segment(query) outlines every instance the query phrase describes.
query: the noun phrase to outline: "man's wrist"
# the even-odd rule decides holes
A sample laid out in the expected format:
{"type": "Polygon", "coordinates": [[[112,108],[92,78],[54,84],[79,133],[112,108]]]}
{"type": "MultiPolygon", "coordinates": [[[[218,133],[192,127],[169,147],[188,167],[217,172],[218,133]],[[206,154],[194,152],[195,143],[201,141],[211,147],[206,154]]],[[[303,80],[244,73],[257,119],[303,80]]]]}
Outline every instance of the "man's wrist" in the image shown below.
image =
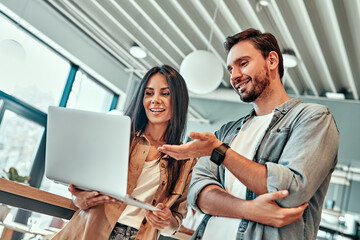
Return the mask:
{"type": "Polygon", "coordinates": [[[219,147],[215,148],[212,152],[210,158],[211,161],[218,165],[221,165],[224,160],[226,152],[230,147],[230,146],[225,143],[222,143],[219,147]]]}

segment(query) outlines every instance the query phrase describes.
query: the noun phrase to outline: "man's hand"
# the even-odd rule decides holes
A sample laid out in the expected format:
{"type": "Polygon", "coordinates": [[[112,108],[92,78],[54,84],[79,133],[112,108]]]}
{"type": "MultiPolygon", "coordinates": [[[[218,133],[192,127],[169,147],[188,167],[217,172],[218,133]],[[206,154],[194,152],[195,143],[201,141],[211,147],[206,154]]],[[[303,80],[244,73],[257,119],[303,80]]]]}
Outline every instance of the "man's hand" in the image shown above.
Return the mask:
{"type": "Polygon", "coordinates": [[[165,212],[155,211],[145,210],[145,217],[151,226],[152,226],[160,230],[164,229],[166,227],[170,224],[172,216],[171,210],[162,203],[159,203],[156,207],[164,211],[165,212]]]}
{"type": "Polygon", "coordinates": [[[204,156],[210,156],[212,152],[215,148],[220,146],[223,143],[219,140],[218,140],[214,134],[207,132],[198,133],[196,132],[191,132],[189,136],[196,140],[180,145],[170,145],[166,144],[158,148],[158,150],[178,160],[182,160],[186,159],[199,157],[204,156]]]}
{"type": "Polygon", "coordinates": [[[100,193],[96,191],[85,191],[77,189],[74,185],[70,184],[68,188],[72,195],[72,198],[74,205],[83,210],[86,210],[97,205],[110,202],[115,203],[122,203],[122,202],[116,199],[110,197],[106,195],[100,195],[100,193]]]}
{"type": "Polygon", "coordinates": [[[287,190],[283,190],[271,193],[267,193],[259,196],[255,199],[247,202],[249,206],[248,213],[244,218],[252,221],[257,222],[275,227],[282,227],[286,225],[290,224],[301,219],[304,211],[308,205],[308,203],[305,203],[297,207],[293,208],[282,208],[274,201],[285,197],[289,194],[287,190]]]}

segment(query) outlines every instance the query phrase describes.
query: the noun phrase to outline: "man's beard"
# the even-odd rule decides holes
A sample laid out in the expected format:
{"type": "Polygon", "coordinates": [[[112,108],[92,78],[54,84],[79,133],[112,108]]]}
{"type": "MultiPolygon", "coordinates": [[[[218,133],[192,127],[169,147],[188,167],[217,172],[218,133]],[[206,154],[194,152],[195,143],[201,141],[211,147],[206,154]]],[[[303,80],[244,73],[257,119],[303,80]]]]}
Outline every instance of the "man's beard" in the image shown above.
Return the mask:
{"type": "Polygon", "coordinates": [[[270,83],[269,73],[268,72],[266,68],[264,66],[265,76],[260,76],[261,73],[260,73],[256,75],[250,80],[252,84],[251,88],[248,92],[240,93],[237,91],[238,95],[239,93],[240,99],[244,102],[254,102],[263,92],[270,83]]]}

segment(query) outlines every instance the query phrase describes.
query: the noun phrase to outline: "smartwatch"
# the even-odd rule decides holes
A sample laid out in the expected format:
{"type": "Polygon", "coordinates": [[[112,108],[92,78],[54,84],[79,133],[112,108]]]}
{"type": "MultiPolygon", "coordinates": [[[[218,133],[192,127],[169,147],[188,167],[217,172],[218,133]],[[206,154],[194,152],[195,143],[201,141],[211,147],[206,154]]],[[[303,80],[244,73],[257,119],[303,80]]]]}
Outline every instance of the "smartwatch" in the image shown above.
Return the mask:
{"type": "Polygon", "coordinates": [[[221,145],[213,150],[211,155],[210,158],[211,161],[218,165],[222,164],[222,163],[224,160],[226,151],[231,147],[223,142],[221,145]]]}

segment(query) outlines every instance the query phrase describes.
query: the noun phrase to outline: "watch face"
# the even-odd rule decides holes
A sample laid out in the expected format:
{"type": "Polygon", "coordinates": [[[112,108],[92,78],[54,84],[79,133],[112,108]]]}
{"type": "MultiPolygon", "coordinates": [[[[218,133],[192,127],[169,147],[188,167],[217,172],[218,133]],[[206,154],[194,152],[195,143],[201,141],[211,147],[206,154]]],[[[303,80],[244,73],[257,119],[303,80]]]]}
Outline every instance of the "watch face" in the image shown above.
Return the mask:
{"type": "Polygon", "coordinates": [[[220,165],[220,164],[222,161],[221,162],[221,157],[223,157],[218,151],[218,149],[214,149],[213,151],[210,160],[211,158],[211,162],[212,160],[215,164],[220,165]]]}
{"type": "Polygon", "coordinates": [[[225,154],[226,150],[230,147],[227,144],[223,143],[223,144],[219,146],[220,147],[214,149],[211,155],[210,160],[216,164],[219,165],[224,161],[225,154]]]}

